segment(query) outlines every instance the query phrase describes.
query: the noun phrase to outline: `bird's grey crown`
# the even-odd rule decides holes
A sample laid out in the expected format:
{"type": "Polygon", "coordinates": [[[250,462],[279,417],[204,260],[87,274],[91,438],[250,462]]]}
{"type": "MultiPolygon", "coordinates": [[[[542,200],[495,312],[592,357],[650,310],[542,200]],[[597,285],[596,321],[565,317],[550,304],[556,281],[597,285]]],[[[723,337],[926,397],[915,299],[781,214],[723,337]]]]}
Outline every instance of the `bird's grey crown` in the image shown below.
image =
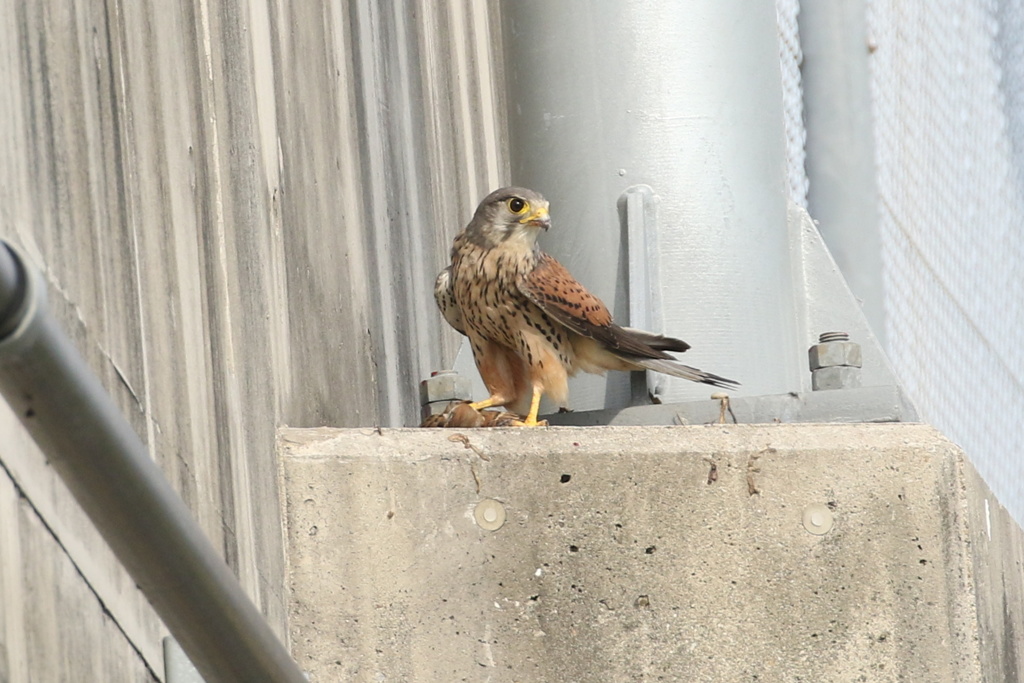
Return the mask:
{"type": "Polygon", "coordinates": [[[519,197],[532,203],[538,201],[546,201],[544,197],[539,193],[533,190],[526,188],[514,186],[510,186],[497,189],[484,198],[478,206],[477,213],[481,210],[489,206],[498,205],[514,197],[519,197]]]}
{"type": "Polygon", "coordinates": [[[493,191],[480,202],[472,219],[464,231],[466,239],[481,247],[495,246],[503,237],[507,236],[506,231],[516,223],[516,216],[508,210],[507,201],[515,197],[523,199],[532,205],[542,203],[546,205],[547,201],[540,193],[526,188],[511,186],[493,191]]]}
{"type": "Polygon", "coordinates": [[[539,193],[526,188],[511,186],[495,190],[482,200],[478,206],[470,225],[486,223],[493,219],[497,213],[503,210],[507,201],[515,197],[523,199],[532,204],[540,202],[546,202],[545,198],[539,193]]]}

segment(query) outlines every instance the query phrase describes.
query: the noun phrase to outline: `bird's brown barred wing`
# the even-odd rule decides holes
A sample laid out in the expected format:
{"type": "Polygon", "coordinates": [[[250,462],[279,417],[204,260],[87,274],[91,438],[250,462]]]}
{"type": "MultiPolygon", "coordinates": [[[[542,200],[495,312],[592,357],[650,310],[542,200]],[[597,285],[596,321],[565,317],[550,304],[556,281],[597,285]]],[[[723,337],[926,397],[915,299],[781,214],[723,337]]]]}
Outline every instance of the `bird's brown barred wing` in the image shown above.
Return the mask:
{"type": "Polygon", "coordinates": [[[550,256],[542,255],[537,265],[518,286],[524,295],[553,319],[578,334],[594,340],[603,348],[600,352],[588,355],[595,366],[608,369],[650,369],[692,381],[729,389],[737,388],[738,382],[679,363],[665,351],[683,352],[690,346],[681,340],[630,328],[623,328],[614,323],[606,306],[577,282],[565,268],[550,256]],[[600,358],[603,353],[609,354],[604,361],[600,358]],[[607,362],[616,357],[620,362],[607,362]]]}
{"type": "Polygon", "coordinates": [[[534,303],[560,322],[578,333],[592,336],[612,323],[612,317],[606,306],[601,301],[586,290],[558,261],[546,254],[542,254],[538,262],[520,285],[521,291],[534,303]]]}
{"type": "Polygon", "coordinates": [[[546,254],[542,254],[536,266],[520,284],[520,289],[524,295],[552,318],[572,331],[600,342],[610,351],[626,357],[661,359],[673,359],[665,351],[683,352],[690,346],[680,340],[622,327],[615,324],[609,311],[603,302],[588,291],[558,261],[546,254]]]}

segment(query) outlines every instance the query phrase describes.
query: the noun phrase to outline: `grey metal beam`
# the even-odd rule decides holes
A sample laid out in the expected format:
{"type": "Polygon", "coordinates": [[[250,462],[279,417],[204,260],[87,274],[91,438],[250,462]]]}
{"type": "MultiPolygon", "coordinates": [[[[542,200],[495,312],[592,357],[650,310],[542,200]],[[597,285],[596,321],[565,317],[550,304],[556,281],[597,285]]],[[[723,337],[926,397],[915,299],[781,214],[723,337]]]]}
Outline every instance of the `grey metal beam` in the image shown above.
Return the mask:
{"type": "MultiPolygon", "coordinates": [[[[725,422],[742,424],[827,422],[845,423],[916,422],[918,418],[916,410],[899,386],[874,386],[830,391],[796,392],[778,395],[732,398],[725,416],[725,422]]],[[[551,425],[576,426],[611,425],[626,426],[686,424],[711,424],[719,421],[721,414],[721,402],[716,399],[682,403],[628,407],[620,410],[601,410],[556,414],[543,416],[551,425]]]]}
{"type": "Polygon", "coordinates": [[[803,59],[801,70],[806,132],[806,168],[809,180],[808,209],[851,288],[859,300],[876,336],[885,346],[885,321],[881,247],[869,63],[871,49],[867,33],[865,0],[803,0],[798,21],[803,59]]]}
{"type": "Polygon", "coordinates": [[[0,328],[13,330],[0,341],[0,391],[11,407],[192,661],[208,682],[263,681],[303,683],[306,679],[177,494],[149,456],[148,451],[47,309],[45,287],[38,273],[13,249],[0,241],[0,312],[7,311],[0,328]]]}

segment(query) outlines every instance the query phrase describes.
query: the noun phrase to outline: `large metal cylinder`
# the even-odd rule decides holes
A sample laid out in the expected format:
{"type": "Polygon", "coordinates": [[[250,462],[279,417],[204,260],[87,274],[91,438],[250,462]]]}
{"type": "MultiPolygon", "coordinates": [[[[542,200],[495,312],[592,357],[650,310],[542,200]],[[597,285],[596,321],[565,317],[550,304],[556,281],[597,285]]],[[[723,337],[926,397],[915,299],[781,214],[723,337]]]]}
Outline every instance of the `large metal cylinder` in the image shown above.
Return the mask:
{"type": "MultiPolygon", "coordinates": [[[[743,382],[742,395],[777,393],[799,388],[803,340],[797,340],[793,266],[788,240],[781,82],[775,6],[771,0],[570,0],[506,0],[502,5],[512,182],[536,189],[550,199],[554,224],[541,244],[612,308],[617,321],[628,323],[627,247],[616,204],[621,192],[636,184],[650,185],[658,197],[658,279],[654,283],[665,333],[687,340],[693,348],[681,357],[684,362],[743,382]]],[[[573,409],[614,408],[629,403],[629,379],[617,372],[618,377],[575,379],[573,387],[573,409]]],[[[707,398],[712,388],[672,378],[663,398],[673,401],[707,398]]]]}

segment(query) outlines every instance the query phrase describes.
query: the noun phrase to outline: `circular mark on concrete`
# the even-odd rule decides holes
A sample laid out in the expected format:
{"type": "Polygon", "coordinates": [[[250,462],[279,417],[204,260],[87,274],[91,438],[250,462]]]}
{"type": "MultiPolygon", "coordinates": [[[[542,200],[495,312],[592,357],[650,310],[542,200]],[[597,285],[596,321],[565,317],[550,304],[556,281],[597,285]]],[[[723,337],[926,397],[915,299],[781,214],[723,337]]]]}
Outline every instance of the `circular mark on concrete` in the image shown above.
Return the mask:
{"type": "Polygon", "coordinates": [[[473,514],[477,525],[486,530],[494,531],[502,527],[506,519],[506,514],[504,506],[498,501],[493,499],[484,499],[477,504],[473,514]]]}
{"type": "Polygon", "coordinates": [[[825,505],[816,503],[806,507],[803,512],[803,525],[808,532],[815,535],[825,535],[833,528],[834,520],[831,510],[825,505]]]}

